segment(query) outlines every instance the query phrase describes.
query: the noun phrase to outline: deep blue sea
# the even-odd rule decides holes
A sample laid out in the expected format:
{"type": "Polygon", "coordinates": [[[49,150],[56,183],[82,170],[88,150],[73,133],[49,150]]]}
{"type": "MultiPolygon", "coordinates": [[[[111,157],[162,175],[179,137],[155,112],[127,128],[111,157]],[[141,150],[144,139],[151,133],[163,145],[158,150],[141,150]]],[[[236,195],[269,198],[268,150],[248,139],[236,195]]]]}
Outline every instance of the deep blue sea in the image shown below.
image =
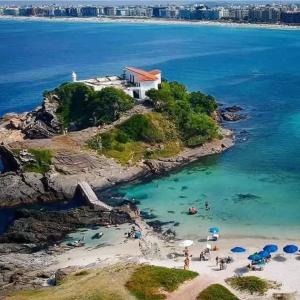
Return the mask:
{"type": "Polygon", "coordinates": [[[112,24],[15,21],[0,20],[0,113],[30,110],[41,102],[41,92],[70,79],[72,71],[76,71],[80,79],[109,74],[119,74],[124,66],[132,66],[161,69],[165,78],[184,82],[190,90],[199,90],[214,95],[221,103],[242,105],[249,116],[248,120],[232,125],[237,133],[246,130],[246,139],[224,154],[204,160],[169,176],[146,183],[127,186],[120,189],[128,198],[135,198],[141,200],[141,209],[154,214],[159,220],[180,222],[176,229],[181,236],[193,236],[206,231],[208,226],[216,225],[229,235],[259,235],[271,237],[297,237],[300,229],[300,30],[278,30],[187,25],[112,24]],[[200,213],[193,217],[186,215],[186,210],[192,205],[200,208],[200,213]],[[204,201],[209,201],[210,211],[204,211],[204,201]]]}

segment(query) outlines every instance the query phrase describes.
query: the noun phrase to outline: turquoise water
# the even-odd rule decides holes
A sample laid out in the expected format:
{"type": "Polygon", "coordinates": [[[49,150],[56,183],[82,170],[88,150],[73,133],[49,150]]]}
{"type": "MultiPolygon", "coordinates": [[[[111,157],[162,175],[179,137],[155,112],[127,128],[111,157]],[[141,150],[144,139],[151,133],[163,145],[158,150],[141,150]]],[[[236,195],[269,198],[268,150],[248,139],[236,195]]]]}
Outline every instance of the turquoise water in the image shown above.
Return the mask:
{"type": "Polygon", "coordinates": [[[120,72],[123,66],[132,65],[140,67],[161,69],[165,78],[184,82],[192,90],[201,90],[216,96],[220,103],[243,105],[249,116],[248,120],[232,125],[237,133],[246,129],[247,140],[237,143],[235,147],[220,156],[214,157],[184,169],[168,177],[120,189],[129,198],[141,198],[141,209],[155,214],[159,220],[181,222],[175,229],[182,236],[204,235],[209,225],[217,225],[228,235],[259,235],[271,237],[297,237],[300,227],[300,44],[300,31],[213,27],[186,25],[160,25],[69,23],[6,21],[0,22],[0,113],[28,110],[40,103],[42,90],[53,88],[62,81],[69,80],[72,70],[77,72],[79,78],[120,72]],[[191,204],[200,208],[200,214],[192,217],[184,214],[191,204]],[[208,213],[202,209],[206,199],[212,208],[208,213]]]}

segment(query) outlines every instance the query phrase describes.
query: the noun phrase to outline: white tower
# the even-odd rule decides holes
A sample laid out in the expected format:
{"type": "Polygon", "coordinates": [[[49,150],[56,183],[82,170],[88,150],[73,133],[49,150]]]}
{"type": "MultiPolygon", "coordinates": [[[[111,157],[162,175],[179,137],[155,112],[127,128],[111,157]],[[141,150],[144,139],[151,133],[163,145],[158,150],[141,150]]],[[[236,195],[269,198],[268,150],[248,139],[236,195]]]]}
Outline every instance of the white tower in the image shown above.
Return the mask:
{"type": "Polygon", "coordinates": [[[76,82],[77,80],[77,75],[73,70],[72,75],[72,82],[76,82]]]}

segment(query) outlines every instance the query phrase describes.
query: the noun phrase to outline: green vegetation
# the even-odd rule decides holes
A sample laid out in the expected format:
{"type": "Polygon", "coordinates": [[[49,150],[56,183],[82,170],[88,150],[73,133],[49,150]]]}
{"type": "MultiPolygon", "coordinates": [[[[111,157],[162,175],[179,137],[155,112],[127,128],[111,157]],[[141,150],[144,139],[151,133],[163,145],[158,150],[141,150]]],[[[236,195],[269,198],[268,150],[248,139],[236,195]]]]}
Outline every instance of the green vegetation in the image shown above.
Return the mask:
{"type": "Polygon", "coordinates": [[[198,295],[197,300],[237,300],[239,299],[226,288],[223,286],[219,284],[212,284],[198,295]]]}
{"type": "Polygon", "coordinates": [[[68,276],[64,279],[60,285],[56,286],[37,289],[18,291],[12,292],[12,294],[4,298],[10,300],[77,300],[81,299],[88,300],[136,300],[124,286],[137,266],[132,264],[121,264],[113,266],[107,267],[103,269],[93,269],[86,271],[84,270],[68,276]]]}
{"type": "MultiPolygon", "coordinates": [[[[24,171],[28,172],[32,172],[44,174],[50,170],[51,161],[53,156],[51,151],[50,150],[42,149],[29,149],[27,150],[31,158],[28,162],[23,162],[23,167],[24,171]]],[[[14,153],[19,156],[21,150],[19,149],[14,149],[14,153]]]]}
{"type": "Polygon", "coordinates": [[[269,282],[265,280],[255,276],[243,276],[241,277],[235,277],[229,278],[225,281],[234,288],[241,291],[251,293],[249,294],[254,294],[264,295],[268,290],[271,287],[269,282]]]}
{"type": "Polygon", "coordinates": [[[166,292],[171,292],[178,288],[179,285],[187,280],[194,278],[199,275],[195,272],[179,269],[171,269],[163,267],[151,266],[146,265],[140,267],[135,270],[130,279],[126,284],[126,286],[136,298],[144,300],[151,300],[166,299],[166,292]]]}
{"type": "Polygon", "coordinates": [[[104,88],[100,91],[94,91],[93,89],[82,83],[66,83],[57,88],[52,92],[59,97],[59,106],[57,112],[60,118],[64,128],[72,128],[81,129],[106,123],[110,123],[118,119],[121,113],[133,107],[134,101],[132,97],[131,97],[121,90],[111,87],[104,88]]]}
{"type": "Polygon", "coordinates": [[[160,89],[157,90],[153,89],[147,92],[148,97],[152,100],[156,111],[162,113],[167,117],[174,122],[180,134],[182,140],[184,144],[190,147],[198,146],[208,141],[218,137],[218,127],[215,121],[211,118],[211,114],[216,110],[217,106],[215,99],[211,96],[203,94],[200,92],[195,92],[189,93],[184,85],[176,82],[162,82],[160,89]]]}
{"type": "Polygon", "coordinates": [[[115,128],[109,131],[99,135],[97,135],[88,141],[88,146],[93,149],[105,155],[117,159],[121,164],[134,163],[144,158],[169,157],[177,154],[181,149],[181,142],[179,139],[177,130],[175,125],[161,114],[159,113],[148,113],[146,114],[138,114],[133,116],[115,128]]]}
{"type": "Polygon", "coordinates": [[[144,158],[158,158],[175,156],[182,150],[183,146],[192,147],[198,146],[219,136],[217,123],[212,119],[211,115],[217,107],[216,101],[213,97],[205,95],[200,92],[195,92],[189,93],[184,85],[174,82],[163,82],[158,90],[152,89],[147,94],[153,104],[155,112],[151,113],[134,115],[126,121],[112,130],[96,136],[88,141],[88,146],[102,154],[115,159],[122,164],[130,164],[135,163],[144,158]]]}

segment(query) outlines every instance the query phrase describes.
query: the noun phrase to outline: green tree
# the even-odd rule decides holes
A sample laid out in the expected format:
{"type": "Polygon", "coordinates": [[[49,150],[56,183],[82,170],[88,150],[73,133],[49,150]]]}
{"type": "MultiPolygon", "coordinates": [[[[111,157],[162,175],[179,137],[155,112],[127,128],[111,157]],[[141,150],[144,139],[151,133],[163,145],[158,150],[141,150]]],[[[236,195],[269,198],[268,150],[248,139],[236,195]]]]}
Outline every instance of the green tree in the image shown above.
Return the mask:
{"type": "Polygon", "coordinates": [[[217,109],[217,104],[215,100],[212,96],[208,95],[206,95],[198,91],[199,92],[194,92],[190,93],[189,97],[189,101],[193,110],[198,113],[203,113],[210,114],[217,109]]]}
{"type": "Polygon", "coordinates": [[[134,103],[133,98],[128,95],[123,91],[112,87],[108,87],[96,92],[85,84],[81,83],[68,83],[62,85],[53,91],[59,98],[59,106],[57,112],[65,128],[68,128],[72,127],[77,129],[81,129],[105,123],[110,123],[118,119],[121,113],[133,107],[134,103]]]}
{"type": "Polygon", "coordinates": [[[110,123],[118,119],[121,113],[133,107],[134,103],[133,98],[128,95],[123,91],[112,87],[108,87],[94,93],[88,105],[88,111],[92,111],[92,119],[93,125],[97,125],[105,123],[110,123]]]}

